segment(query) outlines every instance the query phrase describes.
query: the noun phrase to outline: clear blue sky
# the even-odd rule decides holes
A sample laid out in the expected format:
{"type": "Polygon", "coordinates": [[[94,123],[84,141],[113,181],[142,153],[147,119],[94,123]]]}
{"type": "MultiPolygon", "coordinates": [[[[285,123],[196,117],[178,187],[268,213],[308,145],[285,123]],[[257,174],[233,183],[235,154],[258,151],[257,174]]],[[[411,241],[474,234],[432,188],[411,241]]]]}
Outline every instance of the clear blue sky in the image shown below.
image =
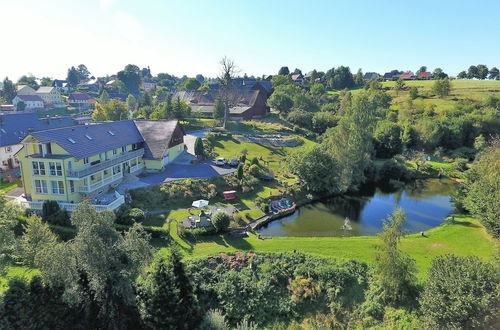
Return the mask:
{"type": "Polygon", "coordinates": [[[198,73],[211,77],[217,74],[219,60],[224,56],[234,59],[243,73],[251,75],[274,74],[284,64],[292,70],[297,67],[306,72],[314,68],[324,71],[340,65],[348,65],[354,73],[356,70],[384,72],[393,69],[416,70],[423,64],[431,70],[438,66],[453,75],[473,64],[483,64],[500,67],[500,0],[469,1],[435,0],[406,1],[398,0],[359,1],[231,0],[198,1],[190,0],[137,1],[127,0],[85,0],[75,1],[53,0],[40,1],[36,0],[16,1],[0,0],[0,20],[5,29],[10,25],[10,33],[2,33],[3,44],[0,65],[0,77],[7,75],[14,79],[23,74],[31,73],[37,76],[64,77],[69,66],[85,63],[94,75],[113,74],[130,62],[142,67],[149,65],[154,74],[161,72],[193,76],[198,73]]]}

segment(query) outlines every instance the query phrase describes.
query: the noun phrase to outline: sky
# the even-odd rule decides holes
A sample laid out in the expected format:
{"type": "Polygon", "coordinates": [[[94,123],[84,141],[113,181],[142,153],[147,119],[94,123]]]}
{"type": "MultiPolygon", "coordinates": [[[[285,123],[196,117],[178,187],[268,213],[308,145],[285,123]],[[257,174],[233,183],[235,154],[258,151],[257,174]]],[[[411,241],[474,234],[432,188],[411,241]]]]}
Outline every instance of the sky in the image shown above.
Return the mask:
{"type": "Polygon", "coordinates": [[[281,66],[287,66],[292,70],[299,67],[304,73],[316,69],[321,72],[342,65],[349,66],[354,73],[359,69],[382,73],[394,69],[415,71],[424,64],[430,71],[439,66],[452,76],[474,64],[485,64],[489,67],[500,66],[500,0],[465,1],[461,0],[426,0],[412,1],[390,0],[327,0],[323,1],[307,0],[113,0],[0,0],[0,20],[2,27],[0,53],[0,78],[7,76],[15,81],[23,74],[65,79],[68,67],[84,63],[95,77],[114,74],[130,63],[142,67],[150,66],[152,73],[166,72],[177,76],[202,74],[207,77],[215,77],[218,73],[220,60],[225,56],[234,60],[241,74],[260,76],[264,74],[276,74],[281,66]]]}

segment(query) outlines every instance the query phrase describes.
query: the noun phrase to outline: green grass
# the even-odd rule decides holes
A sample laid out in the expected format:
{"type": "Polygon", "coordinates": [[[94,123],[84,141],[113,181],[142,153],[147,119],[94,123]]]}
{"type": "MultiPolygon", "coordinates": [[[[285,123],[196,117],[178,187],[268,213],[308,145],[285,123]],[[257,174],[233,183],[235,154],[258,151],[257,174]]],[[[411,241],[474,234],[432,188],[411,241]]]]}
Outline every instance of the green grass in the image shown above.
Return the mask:
{"type": "Polygon", "coordinates": [[[10,183],[6,182],[4,183],[0,183],[0,193],[6,193],[11,190],[20,186],[21,185],[20,182],[14,182],[10,183]]]}
{"type": "MultiPolygon", "coordinates": [[[[195,242],[182,240],[176,233],[175,224],[171,224],[171,235],[174,241],[178,243],[183,250],[187,259],[194,259],[216,254],[240,251],[248,251],[266,253],[297,251],[320,257],[336,258],[344,260],[353,259],[372,264],[376,254],[376,248],[380,243],[378,237],[374,236],[351,237],[347,238],[339,237],[279,237],[262,240],[251,234],[248,238],[236,238],[229,235],[224,235],[201,237],[195,242]]],[[[418,234],[410,235],[402,239],[402,249],[407,252],[415,259],[419,277],[423,278],[430,266],[433,258],[439,255],[450,253],[458,255],[474,255],[486,260],[491,259],[498,247],[498,241],[491,238],[477,220],[466,216],[455,216],[455,222],[439,226],[426,232],[427,237],[423,237],[418,234]]],[[[168,252],[168,247],[162,247],[161,242],[156,242],[156,246],[161,248],[158,253],[162,254],[168,252]]]]}
{"type": "Polygon", "coordinates": [[[25,267],[15,266],[8,266],[5,272],[4,276],[0,277],[0,294],[1,294],[7,289],[9,280],[15,278],[23,278],[27,280],[31,279],[34,276],[39,274],[39,271],[25,267]]]}
{"type": "Polygon", "coordinates": [[[41,118],[57,116],[67,116],[74,115],[78,114],[78,112],[75,108],[75,111],[71,111],[66,107],[61,107],[63,108],[58,108],[52,109],[45,111],[40,111],[36,112],[37,117],[41,118]]]}

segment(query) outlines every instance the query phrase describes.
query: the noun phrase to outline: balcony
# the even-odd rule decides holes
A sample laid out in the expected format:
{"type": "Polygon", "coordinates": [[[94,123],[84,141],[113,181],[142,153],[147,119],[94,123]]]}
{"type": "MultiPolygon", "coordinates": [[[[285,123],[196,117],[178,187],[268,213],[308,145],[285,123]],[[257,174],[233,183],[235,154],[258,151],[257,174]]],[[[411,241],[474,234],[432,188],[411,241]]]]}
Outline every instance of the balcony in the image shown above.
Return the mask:
{"type": "Polygon", "coordinates": [[[87,186],[83,185],[80,185],[78,192],[83,193],[89,193],[99,189],[100,188],[119,180],[123,177],[122,173],[121,172],[114,175],[105,178],[101,180],[87,186]]]}
{"type": "Polygon", "coordinates": [[[106,161],[102,161],[99,163],[91,166],[82,170],[76,171],[67,171],[67,179],[79,179],[93,174],[132,159],[137,157],[141,157],[144,153],[144,149],[143,148],[128,152],[120,156],[106,161]]]}
{"type": "MultiPolygon", "coordinates": [[[[105,210],[112,211],[116,209],[125,203],[124,196],[115,191],[113,200],[106,204],[101,203],[99,204],[90,204],[95,208],[97,212],[101,212],[105,210]]],[[[27,209],[42,210],[43,206],[43,201],[28,201],[24,199],[20,199],[18,198],[17,202],[23,207],[27,209]]],[[[63,202],[58,202],[61,208],[63,208],[70,212],[75,210],[78,206],[78,204],[63,202]]]]}

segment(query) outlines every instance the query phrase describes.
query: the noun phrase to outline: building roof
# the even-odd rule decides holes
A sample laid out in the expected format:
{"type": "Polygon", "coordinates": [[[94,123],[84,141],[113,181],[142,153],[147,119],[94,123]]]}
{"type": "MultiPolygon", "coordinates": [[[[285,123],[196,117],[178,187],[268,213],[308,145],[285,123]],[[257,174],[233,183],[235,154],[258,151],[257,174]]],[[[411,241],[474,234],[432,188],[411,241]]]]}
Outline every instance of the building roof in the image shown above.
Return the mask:
{"type": "Polygon", "coordinates": [[[406,78],[410,78],[414,76],[414,73],[410,71],[408,72],[406,72],[401,75],[401,78],[405,79],[406,78]]]}
{"type": "Polygon", "coordinates": [[[48,94],[55,90],[58,90],[54,87],[44,86],[40,87],[39,88],[36,92],[38,94],[48,94]]]}
{"type": "Polygon", "coordinates": [[[379,76],[379,74],[375,72],[366,72],[363,77],[363,80],[368,80],[377,79],[379,76]]]}
{"type": "Polygon", "coordinates": [[[30,92],[34,94],[35,92],[35,90],[29,86],[27,85],[18,85],[16,90],[17,90],[18,94],[21,90],[25,90],[30,92]]]}
{"type": "MultiPolygon", "coordinates": [[[[180,91],[175,94],[173,98],[179,97],[180,99],[185,101],[192,106],[195,105],[214,105],[216,99],[220,92],[219,90],[191,90],[189,91],[180,91]]],[[[229,91],[228,96],[230,103],[236,106],[245,106],[250,107],[254,105],[261,90],[234,89],[229,91]]]]}
{"type": "Polygon", "coordinates": [[[25,102],[28,101],[36,101],[43,102],[43,98],[42,100],[41,97],[37,95],[17,95],[18,98],[25,102]]]}
{"type": "Polygon", "coordinates": [[[420,72],[418,75],[419,78],[430,78],[431,74],[431,72],[420,72]]]}
{"type": "Polygon", "coordinates": [[[174,132],[178,124],[178,120],[133,120],[145,143],[145,151],[144,158],[149,159],[162,159],[170,144],[174,132]]]}
{"type": "Polygon", "coordinates": [[[75,158],[80,159],[131,144],[143,142],[143,138],[132,120],[121,121],[69,127],[35,132],[30,134],[42,143],[55,142],[75,158]]]}
{"type": "Polygon", "coordinates": [[[75,125],[75,123],[72,118],[66,117],[50,118],[38,119],[34,113],[23,113],[21,114],[0,114],[0,146],[5,146],[19,144],[22,139],[27,136],[30,130],[37,131],[57,128],[75,125]]]}
{"type": "Polygon", "coordinates": [[[92,98],[89,94],[83,93],[71,93],[69,96],[68,100],[70,101],[77,100],[83,101],[87,100],[91,100],[92,98]]]}
{"type": "Polygon", "coordinates": [[[302,74],[292,74],[291,77],[292,81],[296,81],[296,80],[304,78],[302,76],[302,74]]]}

